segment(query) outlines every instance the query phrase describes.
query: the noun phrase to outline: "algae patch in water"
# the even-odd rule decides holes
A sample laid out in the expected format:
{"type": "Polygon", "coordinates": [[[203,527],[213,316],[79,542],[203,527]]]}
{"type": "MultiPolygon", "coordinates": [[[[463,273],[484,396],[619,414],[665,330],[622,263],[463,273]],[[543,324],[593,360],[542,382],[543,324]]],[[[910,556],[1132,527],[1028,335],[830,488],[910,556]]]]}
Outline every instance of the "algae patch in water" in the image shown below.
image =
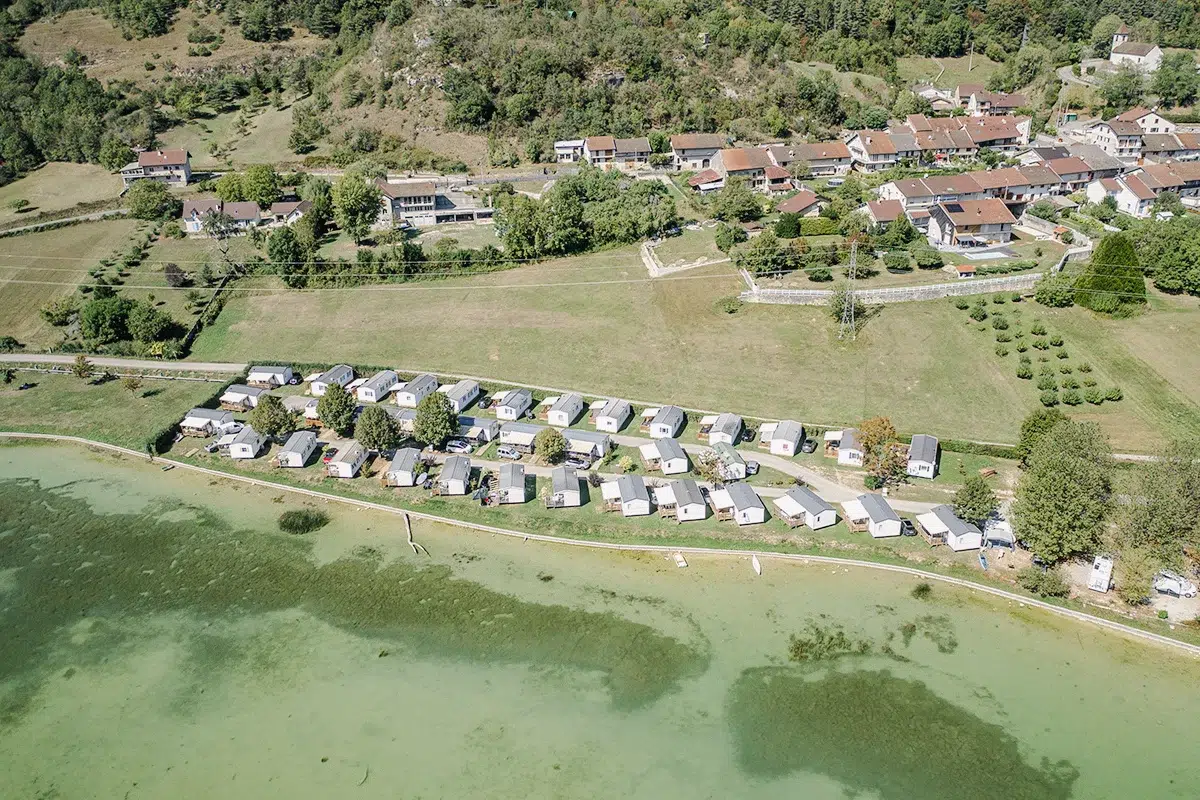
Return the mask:
{"type": "Polygon", "coordinates": [[[744,671],[732,688],[727,706],[739,765],[750,776],[777,779],[793,772],[819,773],[842,783],[849,793],[867,792],[887,800],[926,798],[977,800],[1066,800],[1079,773],[1068,763],[1030,765],[1021,757],[1017,741],[1001,727],[987,722],[931,692],[923,683],[894,676],[891,672],[866,670],[846,672],[800,667],[761,667],[744,671]]]}
{"type": "MultiPolygon", "coordinates": [[[[709,657],[701,650],[620,616],[528,602],[452,576],[449,567],[398,560],[383,564],[377,553],[363,552],[318,567],[307,558],[308,544],[295,538],[235,529],[203,507],[194,508],[194,518],[162,522],[165,507],[149,507],[136,514],[97,514],[82,500],[44,489],[36,480],[0,481],[0,529],[13,532],[0,539],[0,570],[10,569],[8,602],[0,614],[6,640],[0,651],[0,681],[10,680],[23,689],[7,693],[0,721],[19,715],[42,680],[58,667],[48,661],[62,634],[83,617],[129,620],[144,615],[184,612],[211,619],[300,608],[341,629],[394,643],[416,654],[489,663],[564,667],[603,673],[614,707],[629,710],[650,704],[674,689],[682,679],[705,671],[709,657]]],[[[98,645],[87,648],[93,657],[102,658],[98,645]]]]}

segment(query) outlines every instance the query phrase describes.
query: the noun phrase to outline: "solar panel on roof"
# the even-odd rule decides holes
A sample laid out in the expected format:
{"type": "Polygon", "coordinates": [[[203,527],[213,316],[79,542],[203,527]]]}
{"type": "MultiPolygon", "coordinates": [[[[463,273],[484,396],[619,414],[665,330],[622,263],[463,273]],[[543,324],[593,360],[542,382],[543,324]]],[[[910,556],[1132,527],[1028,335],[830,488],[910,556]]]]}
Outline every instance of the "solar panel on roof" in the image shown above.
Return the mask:
{"type": "Polygon", "coordinates": [[[963,210],[962,206],[958,203],[947,203],[945,206],[947,210],[952,213],[961,213],[963,210]]]}

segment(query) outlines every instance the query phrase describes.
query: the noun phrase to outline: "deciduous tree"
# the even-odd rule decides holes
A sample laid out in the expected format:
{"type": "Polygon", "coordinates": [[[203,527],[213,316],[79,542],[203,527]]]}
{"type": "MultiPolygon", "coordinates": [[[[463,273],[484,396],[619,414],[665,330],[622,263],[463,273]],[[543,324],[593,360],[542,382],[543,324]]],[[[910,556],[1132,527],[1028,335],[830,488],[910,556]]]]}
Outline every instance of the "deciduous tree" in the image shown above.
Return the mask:
{"type": "Polygon", "coordinates": [[[334,186],[332,192],[334,215],[339,225],[357,244],[366,238],[371,226],[378,217],[381,209],[381,193],[378,187],[355,174],[350,173],[342,176],[334,186]]]}
{"type": "Polygon", "coordinates": [[[249,416],[250,423],[255,430],[265,435],[278,439],[290,434],[296,430],[298,422],[298,418],[296,414],[287,410],[281,398],[277,395],[265,394],[259,397],[257,404],[249,416]]]}
{"type": "Polygon", "coordinates": [[[567,443],[565,437],[555,428],[545,428],[536,435],[534,445],[535,453],[545,461],[552,464],[561,462],[567,453],[567,443]]]}
{"type": "Polygon", "coordinates": [[[381,451],[394,448],[399,445],[402,437],[397,421],[393,418],[381,407],[377,405],[368,405],[359,416],[354,428],[354,438],[368,450],[381,451]]]}
{"type": "Polygon", "coordinates": [[[457,417],[447,396],[441,392],[434,392],[418,402],[414,424],[414,437],[419,443],[441,449],[445,442],[457,432],[457,417]]]}
{"type": "Polygon", "coordinates": [[[348,436],[353,428],[356,402],[353,396],[338,384],[334,383],[328,386],[326,392],[318,401],[318,415],[323,424],[331,428],[341,435],[348,436]]]}

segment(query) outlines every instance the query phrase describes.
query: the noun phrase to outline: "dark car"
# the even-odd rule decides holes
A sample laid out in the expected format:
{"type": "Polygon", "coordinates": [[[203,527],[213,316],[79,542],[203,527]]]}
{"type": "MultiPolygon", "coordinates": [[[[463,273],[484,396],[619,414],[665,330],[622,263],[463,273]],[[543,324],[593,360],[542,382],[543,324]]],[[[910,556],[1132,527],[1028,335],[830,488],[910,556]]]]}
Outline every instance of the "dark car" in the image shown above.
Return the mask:
{"type": "Polygon", "coordinates": [[[18,390],[27,390],[32,388],[36,385],[32,383],[24,383],[18,386],[18,390]]]}
{"type": "Polygon", "coordinates": [[[810,454],[816,451],[817,444],[814,439],[805,439],[801,446],[801,452],[805,454],[810,454]]]}
{"type": "Polygon", "coordinates": [[[322,464],[329,464],[336,456],[338,452],[338,448],[330,447],[325,450],[322,456],[322,464]]]}
{"type": "Polygon", "coordinates": [[[493,399],[489,396],[483,396],[479,401],[477,406],[481,409],[487,409],[491,407],[493,403],[493,399]]]}
{"type": "Polygon", "coordinates": [[[901,536],[916,536],[917,533],[913,521],[905,518],[901,518],[901,536]]]}
{"type": "Polygon", "coordinates": [[[748,428],[744,428],[741,435],[741,441],[747,443],[755,441],[756,435],[755,431],[748,428]]]}

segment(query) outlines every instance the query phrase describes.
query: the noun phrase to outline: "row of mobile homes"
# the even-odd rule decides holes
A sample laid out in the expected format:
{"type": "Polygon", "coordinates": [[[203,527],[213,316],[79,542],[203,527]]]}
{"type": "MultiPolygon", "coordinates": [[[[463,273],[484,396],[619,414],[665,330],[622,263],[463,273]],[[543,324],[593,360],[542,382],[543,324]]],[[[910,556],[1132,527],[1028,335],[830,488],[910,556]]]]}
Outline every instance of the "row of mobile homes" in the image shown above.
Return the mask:
{"type": "Polygon", "coordinates": [[[219,399],[220,407],[225,410],[245,412],[251,410],[256,407],[261,396],[267,393],[267,390],[240,384],[231,384],[222,394],[219,399]]]}
{"type": "Polygon", "coordinates": [[[452,385],[443,386],[438,389],[446,395],[455,414],[459,414],[473,403],[481,394],[481,389],[478,382],[468,379],[462,379],[452,385]]]}
{"type": "Polygon", "coordinates": [[[601,491],[605,511],[620,511],[624,517],[649,515],[651,511],[649,494],[644,481],[639,475],[623,475],[613,481],[609,481],[601,484],[601,491]]]}
{"type": "Polygon", "coordinates": [[[268,389],[278,388],[291,383],[295,379],[292,367],[282,366],[252,366],[248,372],[247,385],[257,388],[268,389]]]}
{"type": "Polygon", "coordinates": [[[522,504],[528,501],[525,470],[523,465],[515,463],[503,463],[498,470],[498,486],[497,503],[502,504],[522,504]]]}
{"type": "Polygon", "coordinates": [[[458,424],[457,435],[478,444],[484,444],[498,438],[500,429],[500,423],[494,419],[466,416],[458,416],[458,424]]]}
{"type": "Polygon", "coordinates": [[[365,447],[356,441],[352,441],[340,448],[334,456],[326,465],[326,473],[329,477],[342,478],[354,478],[368,458],[368,452],[365,447]]]}
{"type": "Polygon", "coordinates": [[[939,505],[929,511],[916,517],[920,531],[931,545],[945,544],[957,552],[980,549],[983,542],[983,535],[977,526],[963,520],[956,515],[950,505],[939,505]]]}
{"type": "Polygon", "coordinates": [[[243,460],[256,458],[267,445],[267,436],[256,431],[249,425],[245,425],[231,440],[229,446],[229,457],[236,460],[243,460]]]}
{"type": "Polygon", "coordinates": [[[652,439],[658,439],[676,437],[681,430],[685,421],[685,414],[678,406],[666,406],[647,409],[642,413],[641,432],[647,432],[652,439]]]}
{"type": "Polygon", "coordinates": [[[702,418],[700,422],[698,438],[711,444],[716,444],[722,442],[733,445],[740,441],[743,424],[742,418],[734,414],[726,412],[718,415],[709,415],[702,418]]]}
{"type": "Polygon", "coordinates": [[[561,431],[567,444],[567,449],[569,453],[585,456],[591,458],[602,458],[607,454],[611,446],[611,439],[606,433],[572,429],[565,429],[561,431]]]}
{"type": "Polygon", "coordinates": [[[316,434],[311,431],[296,431],[289,437],[284,445],[274,458],[274,462],[278,467],[287,468],[301,468],[305,467],[318,445],[316,434]]]}
{"type": "Polygon", "coordinates": [[[187,412],[180,425],[181,431],[185,436],[191,436],[206,437],[215,435],[224,427],[233,423],[233,414],[226,410],[218,410],[202,408],[194,408],[187,412]]]}
{"type": "Polygon", "coordinates": [[[444,463],[435,483],[434,494],[439,495],[454,495],[459,496],[467,494],[470,480],[471,464],[470,459],[465,456],[455,455],[447,458],[444,463]]]}
{"type": "Polygon", "coordinates": [[[830,504],[806,487],[793,487],[785,494],[772,501],[784,522],[791,528],[803,525],[815,531],[836,524],[837,518],[836,512],[830,504]]]}
{"type": "Polygon", "coordinates": [[[369,403],[378,403],[383,401],[386,397],[399,383],[399,375],[393,370],[382,370],[358,387],[356,397],[360,402],[369,403]]]}
{"type": "Polygon", "coordinates": [[[882,495],[864,494],[854,500],[843,503],[843,517],[849,529],[853,532],[869,532],[873,538],[886,538],[901,535],[901,520],[882,495]]]}
{"type": "Polygon", "coordinates": [[[598,430],[610,433],[618,433],[625,425],[632,414],[632,407],[627,401],[619,399],[609,399],[592,406],[591,413],[591,422],[598,430]]]}
{"type": "Polygon", "coordinates": [[[704,520],[707,516],[708,508],[703,495],[696,481],[691,479],[672,480],[668,485],[655,488],[654,493],[655,504],[658,508],[660,517],[673,518],[678,522],[704,520]]]}
{"type": "Polygon", "coordinates": [[[499,444],[511,446],[522,453],[530,454],[534,452],[534,445],[536,437],[541,431],[546,429],[545,426],[520,422],[508,422],[499,426],[499,444]]]}
{"type": "Polygon", "coordinates": [[[523,417],[533,404],[532,393],[526,389],[513,389],[494,395],[495,405],[495,411],[497,418],[501,420],[514,421],[523,417]]]}
{"type": "Polygon", "coordinates": [[[556,398],[546,413],[546,418],[550,425],[563,428],[568,427],[582,414],[584,407],[584,401],[581,395],[573,393],[569,393],[556,398]]]}
{"type": "Polygon", "coordinates": [[[551,492],[546,498],[546,508],[574,508],[582,505],[582,492],[581,481],[575,468],[560,465],[551,472],[551,492]]]}
{"type": "Polygon", "coordinates": [[[324,396],[331,385],[335,384],[345,387],[354,380],[354,369],[348,365],[339,364],[321,374],[310,382],[310,393],[316,397],[324,396]]]}
{"type": "Polygon", "coordinates": [[[761,499],[747,483],[732,483],[721,489],[712,490],[710,497],[718,520],[732,520],[739,526],[764,523],[766,518],[766,511],[761,499]]]}
{"type": "Polygon", "coordinates": [[[420,374],[396,389],[395,404],[400,407],[407,408],[414,408],[426,397],[438,390],[438,380],[431,374],[420,374]]]}
{"type": "Polygon", "coordinates": [[[665,438],[652,441],[639,447],[640,456],[646,470],[661,472],[665,475],[680,474],[688,472],[690,467],[687,455],[677,440],[673,438],[665,438]]]}
{"type": "Polygon", "coordinates": [[[913,435],[908,453],[907,470],[908,476],[930,479],[935,477],[937,471],[939,440],[935,437],[924,434],[913,435]]]}
{"type": "Polygon", "coordinates": [[[398,450],[381,477],[383,485],[389,487],[413,487],[421,483],[427,471],[427,467],[421,457],[420,451],[415,448],[407,447],[398,450]]]}
{"type": "Polygon", "coordinates": [[[717,460],[718,472],[723,481],[738,481],[747,478],[747,465],[745,460],[739,452],[729,443],[723,441],[715,443],[712,448],[717,460]]]}
{"type": "Polygon", "coordinates": [[[758,446],[772,454],[787,457],[792,457],[798,453],[804,438],[804,429],[801,423],[791,420],[785,420],[776,423],[772,422],[764,423],[759,427],[759,439],[758,446]]]}

